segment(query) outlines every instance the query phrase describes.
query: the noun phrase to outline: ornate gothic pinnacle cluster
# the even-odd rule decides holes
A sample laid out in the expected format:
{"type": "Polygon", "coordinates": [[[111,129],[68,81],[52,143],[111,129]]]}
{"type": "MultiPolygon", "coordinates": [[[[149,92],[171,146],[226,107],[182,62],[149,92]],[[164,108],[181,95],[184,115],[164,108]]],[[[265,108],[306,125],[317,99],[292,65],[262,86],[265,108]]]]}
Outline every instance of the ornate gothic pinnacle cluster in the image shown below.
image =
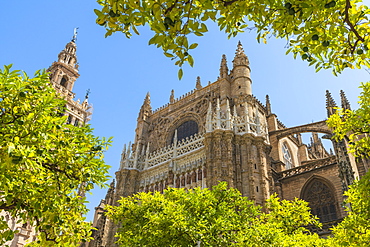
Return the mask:
{"type": "Polygon", "coordinates": [[[267,133],[268,133],[266,125],[262,125],[258,111],[257,109],[255,113],[255,117],[250,118],[249,114],[248,107],[244,107],[244,116],[238,116],[235,105],[234,104],[233,114],[231,114],[229,103],[228,99],[226,99],[226,109],[223,113],[220,109],[220,102],[218,98],[217,101],[215,112],[212,111],[212,106],[210,102],[206,118],[206,132],[211,132],[218,129],[227,130],[232,130],[236,134],[241,135],[247,133],[252,134],[256,136],[261,136],[266,138],[266,142],[268,142],[267,133]]]}

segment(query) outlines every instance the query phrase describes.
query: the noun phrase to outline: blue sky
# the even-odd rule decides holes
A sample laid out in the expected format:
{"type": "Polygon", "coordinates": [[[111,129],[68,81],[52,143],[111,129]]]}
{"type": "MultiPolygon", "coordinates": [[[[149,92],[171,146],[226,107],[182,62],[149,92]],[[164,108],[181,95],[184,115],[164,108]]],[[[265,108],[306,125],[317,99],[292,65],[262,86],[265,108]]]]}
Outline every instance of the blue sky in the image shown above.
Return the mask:
{"type": "MultiPolygon", "coordinates": [[[[87,89],[91,89],[90,100],[94,108],[91,124],[97,136],[114,137],[113,145],[105,156],[105,162],[112,167],[110,174],[112,178],[119,166],[120,154],[124,144],[134,140],[134,131],[139,110],[148,91],[151,95],[152,108],[155,109],[169,102],[170,90],[175,89],[176,98],[195,88],[196,77],[200,75],[202,84],[206,85],[209,81],[213,82],[217,79],[222,54],[226,54],[229,68],[233,59],[237,43],[240,40],[250,61],[253,94],[264,104],[265,96],[269,94],[273,111],[284,124],[289,127],[326,119],[325,98],[325,90],[330,90],[336,102],[340,104],[339,91],[344,89],[353,108],[356,108],[360,82],[370,80],[370,74],[364,70],[349,70],[336,77],[329,71],[321,71],[317,73],[302,60],[294,60],[292,55],[285,56],[285,41],[271,38],[266,45],[257,43],[254,32],[247,32],[229,40],[217,27],[211,25],[209,34],[201,38],[192,39],[200,44],[192,54],[195,60],[194,68],[184,66],[184,77],[180,82],[177,78],[177,67],[154,46],[148,46],[148,41],[152,35],[147,28],[140,28],[141,35],[127,39],[119,33],[104,39],[105,29],[95,23],[94,8],[100,8],[94,1],[71,0],[57,1],[38,1],[20,0],[18,1],[3,1],[0,10],[0,28],[2,35],[0,42],[0,65],[13,64],[13,68],[23,70],[32,75],[36,70],[49,67],[56,60],[58,54],[72,38],[74,28],[79,27],[77,46],[77,54],[80,67],[80,76],[75,85],[76,98],[83,98],[87,89]]],[[[87,205],[92,211],[87,215],[88,220],[92,220],[94,208],[105,195],[105,190],[96,190],[87,198],[91,203],[87,205]]]]}

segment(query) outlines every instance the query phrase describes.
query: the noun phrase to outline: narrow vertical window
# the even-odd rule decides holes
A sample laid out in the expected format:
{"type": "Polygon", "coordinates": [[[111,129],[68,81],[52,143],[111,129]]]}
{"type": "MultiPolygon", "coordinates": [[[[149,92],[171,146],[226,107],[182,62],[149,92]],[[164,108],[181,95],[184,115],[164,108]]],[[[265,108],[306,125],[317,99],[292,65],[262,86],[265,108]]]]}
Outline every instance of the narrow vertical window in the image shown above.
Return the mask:
{"type": "Polygon", "coordinates": [[[285,142],[282,146],[283,157],[283,161],[285,165],[286,170],[287,169],[291,169],[293,166],[292,157],[290,152],[285,142]]]}

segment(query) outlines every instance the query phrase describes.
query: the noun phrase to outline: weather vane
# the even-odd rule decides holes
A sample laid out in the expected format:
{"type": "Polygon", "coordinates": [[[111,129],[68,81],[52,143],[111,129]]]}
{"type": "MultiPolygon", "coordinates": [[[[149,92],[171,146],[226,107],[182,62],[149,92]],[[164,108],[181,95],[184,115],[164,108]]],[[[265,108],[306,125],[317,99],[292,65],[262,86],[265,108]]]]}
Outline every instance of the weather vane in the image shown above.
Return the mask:
{"type": "Polygon", "coordinates": [[[78,31],[77,33],[78,26],[77,28],[74,28],[74,34],[72,40],[74,43],[77,39],[77,35],[78,31]]]}
{"type": "Polygon", "coordinates": [[[88,99],[90,92],[91,92],[90,89],[87,89],[85,99],[88,99]]]}

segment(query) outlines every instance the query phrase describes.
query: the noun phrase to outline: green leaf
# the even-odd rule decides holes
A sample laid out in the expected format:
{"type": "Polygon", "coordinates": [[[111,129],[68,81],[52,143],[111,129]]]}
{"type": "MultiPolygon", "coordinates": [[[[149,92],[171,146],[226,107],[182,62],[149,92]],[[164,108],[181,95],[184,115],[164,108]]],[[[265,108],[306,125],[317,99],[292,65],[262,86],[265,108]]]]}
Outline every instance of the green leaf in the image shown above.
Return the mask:
{"type": "Polygon", "coordinates": [[[193,49],[197,48],[198,44],[196,43],[194,43],[190,45],[189,49],[193,49]]]}
{"type": "Polygon", "coordinates": [[[181,80],[183,76],[183,71],[181,67],[178,71],[178,79],[181,80]]]}

